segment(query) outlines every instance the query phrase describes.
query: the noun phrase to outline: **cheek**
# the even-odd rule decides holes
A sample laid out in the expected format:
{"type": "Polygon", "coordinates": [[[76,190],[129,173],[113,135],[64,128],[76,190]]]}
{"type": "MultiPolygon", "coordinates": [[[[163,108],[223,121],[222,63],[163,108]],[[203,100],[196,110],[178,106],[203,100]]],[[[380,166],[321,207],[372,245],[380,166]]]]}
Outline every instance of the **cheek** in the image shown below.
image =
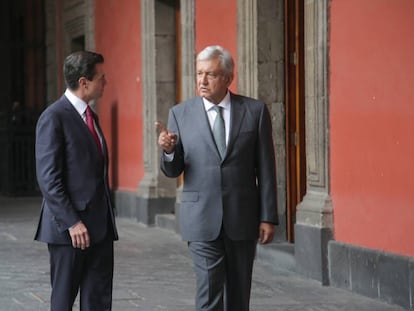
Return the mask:
{"type": "Polygon", "coordinates": [[[218,87],[216,82],[215,84],[214,81],[212,84],[211,82],[209,86],[210,88],[213,92],[216,91],[217,91],[218,87]]]}

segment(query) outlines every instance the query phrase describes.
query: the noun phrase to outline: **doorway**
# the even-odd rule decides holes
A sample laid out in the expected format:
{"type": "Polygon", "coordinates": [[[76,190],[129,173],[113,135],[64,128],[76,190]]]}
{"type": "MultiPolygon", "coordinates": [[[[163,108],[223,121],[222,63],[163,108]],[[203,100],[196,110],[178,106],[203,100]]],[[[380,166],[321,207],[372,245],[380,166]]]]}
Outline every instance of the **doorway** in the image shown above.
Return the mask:
{"type": "Polygon", "coordinates": [[[305,109],[304,94],[305,94],[304,67],[304,0],[285,0],[285,84],[286,118],[286,176],[287,206],[286,210],[287,222],[287,240],[294,243],[294,227],[296,220],[296,207],[302,200],[306,192],[306,161],[305,138],[305,109]]]}
{"type": "Polygon", "coordinates": [[[1,151],[0,156],[0,194],[13,196],[38,195],[38,190],[35,173],[34,148],[34,141],[35,125],[39,114],[45,103],[45,79],[46,75],[45,62],[44,10],[44,1],[18,0],[20,1],[2,1],[0,5],[0,16],[3,26],[0,30],[0,38],[1,44],[0,55],[4,61],[2,67],[2,75],[0,79],[0,147],[1,151]]]}

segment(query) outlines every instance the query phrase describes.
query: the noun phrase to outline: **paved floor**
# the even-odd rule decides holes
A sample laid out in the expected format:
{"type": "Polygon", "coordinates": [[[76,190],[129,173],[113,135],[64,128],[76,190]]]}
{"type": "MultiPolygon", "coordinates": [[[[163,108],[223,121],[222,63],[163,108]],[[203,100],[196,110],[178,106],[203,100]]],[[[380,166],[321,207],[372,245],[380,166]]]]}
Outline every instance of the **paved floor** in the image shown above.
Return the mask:
{"type": "MultiPolygon", "coordinates": [[[[166,230],[157,228],[147,228],[129,219],[118,219],[118,227],[121,239],[115,245],[115,265],[113,310],[118,311],[140,310],[145,311],[193,311],[194,277],[186,246],[179,236],[166,230]]],[[[0,311],[41,310],[48,310],[50,293],[47,250],[44,244],[32,241],[37,220],[40,203],[38,198],[23,198],[13,199],[0,197],[0,311]]],[[[360,296],[346,291],[330,287],[323,287],[319,283],[301,278],[288,272],[270,270],[261,262],[256,262],[255,266],[251,305],[251,311],[328,311],[395,311],[403,309],[360,296]]],[[[78,310],[77,302],[73,310],[78,310]]]]}

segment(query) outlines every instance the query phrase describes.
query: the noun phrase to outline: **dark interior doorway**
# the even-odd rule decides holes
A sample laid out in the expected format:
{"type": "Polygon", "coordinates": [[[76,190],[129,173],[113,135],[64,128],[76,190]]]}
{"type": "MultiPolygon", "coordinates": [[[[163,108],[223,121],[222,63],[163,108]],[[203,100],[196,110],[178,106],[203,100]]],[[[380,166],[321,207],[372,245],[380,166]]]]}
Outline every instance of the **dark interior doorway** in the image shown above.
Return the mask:
{"type": "Polygon", "coordinates": [[[16,0],[14,1],[0,1],[0,56],[3,61],[0,81],[0,193],[10,195],[29,195],[37,192],[34,168],[34,129],[39,113],[46,104],[45,97],[45,71],[45,37],[44,0],[16,0]]]}

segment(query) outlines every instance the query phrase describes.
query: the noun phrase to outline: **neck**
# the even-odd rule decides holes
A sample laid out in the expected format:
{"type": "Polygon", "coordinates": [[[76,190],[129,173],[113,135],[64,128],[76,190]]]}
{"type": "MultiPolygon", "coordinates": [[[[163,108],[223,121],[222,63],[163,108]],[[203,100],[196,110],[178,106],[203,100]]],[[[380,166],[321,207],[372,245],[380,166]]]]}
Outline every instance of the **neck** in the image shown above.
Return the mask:
{"type": "Polygon", "coordinates": [[[79,89],[75,90],[70,90],[74,95],[81,99],[87,104],[88,104],[90,100],[87,95],[83,93],[80,87],[79,89]]]}

